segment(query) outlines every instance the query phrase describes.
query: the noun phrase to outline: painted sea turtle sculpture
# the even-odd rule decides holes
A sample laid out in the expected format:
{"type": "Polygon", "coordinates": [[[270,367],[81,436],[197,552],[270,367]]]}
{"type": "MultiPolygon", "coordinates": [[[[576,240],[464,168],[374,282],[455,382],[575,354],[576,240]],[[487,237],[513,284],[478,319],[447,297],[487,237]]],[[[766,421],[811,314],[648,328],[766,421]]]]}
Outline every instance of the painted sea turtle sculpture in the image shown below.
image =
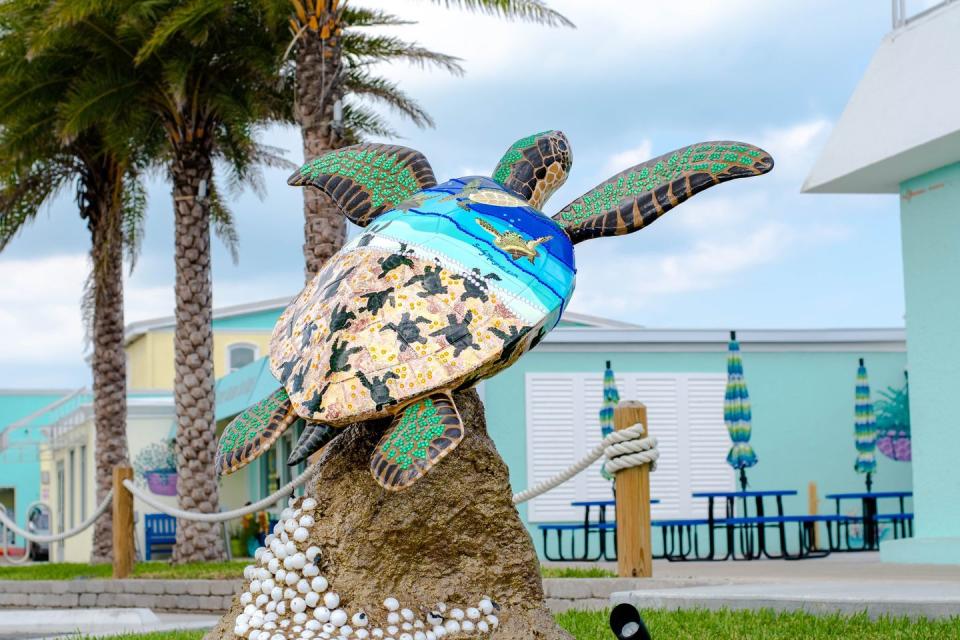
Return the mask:
{"type": "Polygon", "coordinates": [[[221,473],[232,472],[259,456],[293,423],[304,421],[303,432],[287,463],[295,465],[317,451],[348,423],[390,416],[393,420],[373,453],[370,465],[374,479],[389,491],[408,487],[454,450],[465,434],[451,391],[467,388],[511,365],[557,324],[575,286],[574,245],[587,239],[636,232],[693,195],[723,181],[767,173],[774,165],[769,153],[741,142],[705,142],[683,148],[620,172],[549,217],[540,212],[545,202],[565,181],[573,163],[569,142],[560,131],[546,131],[514,142],[489,177],[464,177],[437,184],[427,158],[410,148],[379,144],[362,144],[331,152],[309,162],[289,179],[289,184],[320,189],[333,200],[349,220],[367,229],[333,256],[278,319],[270,345],[270,369],[283,386],[272,395],[239,415],[225,428],[215,461],[221,473]]]}

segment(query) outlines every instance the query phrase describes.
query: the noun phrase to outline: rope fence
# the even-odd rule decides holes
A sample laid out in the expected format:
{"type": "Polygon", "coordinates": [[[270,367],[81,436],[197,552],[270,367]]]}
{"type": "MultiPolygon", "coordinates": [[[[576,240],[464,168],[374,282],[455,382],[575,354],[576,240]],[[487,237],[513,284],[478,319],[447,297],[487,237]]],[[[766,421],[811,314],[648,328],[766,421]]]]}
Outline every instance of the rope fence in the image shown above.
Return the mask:
{"type": "MultiPolygon", "coordinates": [[[[564,471],[554,476],[512,496],[513,504],[519,505],[545,493],[571,479],[605,456],[604,468],[612,474],[625,470],[649,465],[650,470],[655,469],[659,455],[656,438],[646,435],[646,427],[641,421],[610,434],[582,458],[564,471]]],[[[212,523],[221,523],[260,511],[290,497],[293,492],[308,480],[317,463],[314,463],[294,479],[270,495],[256,502],[231,511],[211,513],[186,511],[162,502],[129,479],[122,480],[122,485],[130,495],[129,501],[134,497],[157,511],[179,519],[212,523]]],[[[47,544],[62,542],[88,529],[114,502],[115,487],[108,493],[90,516],[78,525],[61,533],[43,535],[29,532],[19,526],[0,508],[0,536],[2,540],[3,558],[7,563],[20,564],[27,560],[14,561],[9,557],[7,535],[8,530],[30,542],[47,544]]]]}

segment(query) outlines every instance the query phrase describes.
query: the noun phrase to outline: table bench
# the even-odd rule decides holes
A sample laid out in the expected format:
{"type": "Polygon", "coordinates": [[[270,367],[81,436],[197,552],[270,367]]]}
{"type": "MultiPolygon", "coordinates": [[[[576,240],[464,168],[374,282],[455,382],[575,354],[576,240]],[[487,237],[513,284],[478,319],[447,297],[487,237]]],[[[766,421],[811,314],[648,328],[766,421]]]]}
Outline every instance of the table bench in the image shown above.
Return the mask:
{"type": "Polygon", "coordinates": [[[171,554],[176,541],[176,520],[174,517],[162,513],[158,514],[146,514],[144,517],[144,529],[145,533],[144,554],[146,562],[151,560],[154,546],[169,546],[171,554]]]}

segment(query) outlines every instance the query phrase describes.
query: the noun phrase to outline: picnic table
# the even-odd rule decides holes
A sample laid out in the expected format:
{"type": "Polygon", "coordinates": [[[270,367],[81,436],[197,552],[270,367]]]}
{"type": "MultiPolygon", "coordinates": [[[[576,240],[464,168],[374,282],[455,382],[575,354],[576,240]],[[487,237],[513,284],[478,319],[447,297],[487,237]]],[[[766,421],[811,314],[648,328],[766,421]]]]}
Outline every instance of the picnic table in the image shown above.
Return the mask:
{"type": "MultiPolygon", "coordinates": [[[[725,528],[727,543],[727,553],[722,559],[726,559],[734,555],[734,531],[739,525],[741,533],[741,547],[746,558],[759,557],[763,555],[774,557],[766,548],[765,523],[761,520],[766,517],[764,498],[775,498],[776,508],[776,517],[784,518],[783,496],[796,496],[798,492],[794,490],[768,490],[764,491],[718,491],[696,492],[691,495],[695,498],[704,498],[708,499],[707,524],[709,531],[709,549],[707,558],[715,559],[715,547],[714,532],[717,527],[725,528]],[[719,522],[715,519],[715,503],[718,498],[725,501],[725,519],[719,522]],[[755,502],[755,522],[748,522],[746,510],[748,502],[752,498],[755,502]],[[747,535],[752,525],[756,525],[758,548],[755,556],[752,547],[752,536],[747,535]],[[743,522],[736,522],[735,506],[738,499],[744,504],[743,522]]],[[[780,521],[782,549],[785,535],[780,521]]]]}
{"type": "Polygon", "coordinates": [[[862,515],[864,532],[863,545],[862,549],[849,549],[849,541],[847,550],[876,550],[879,546],[879,522],[883,520],[889,520],[895,523],[900,523],[906,534],[906,527],[913,515],[905,510],[905,499],[912,496],[912,491],[885,491],[883,492],[860,492],[827,494],[825,498],[836,501],[836,514],[841,516],[841,502],[845,500],[860,500],[862,505],[862,515]],[[899,513],[879,514],[878,503],[879,499],[898,499],[899,513]]]}
{"type": "MultiPolygon", "coordinates": [[[[578,560],[580,561],[605,559],[616,560],[614,544],[613,557],[608,557],[607,540],[606,532],[612,530],[616,534],[616,522],[607,520],[607,509],[615,507],[616,500],[589,500],[570,502],[571,506],[584,508],[583,524],[544,524],[539,526],[543,536],[544,557],[552,561],[578,560]],[[591,532],[599,532],[599,548],[597,557],[589,558],[589,536],[591,532]],[[548,552],[548,534],[551,531],[556,532],[558,555],[552,558],[548,552]],[[582,531],[584,540],[583,554],[578,555],[575,551],[575,539],[577,531],[582,531]],[[566,531],[571,533],[570,554],[566,557],[563,552],[563,535],[566,531]],[[597,520],[591,520],[591,511],[595,506],[597,510],[597,520]]],[[[651,504],[660,504],[660,499],[650,499],[651,504]]]]}

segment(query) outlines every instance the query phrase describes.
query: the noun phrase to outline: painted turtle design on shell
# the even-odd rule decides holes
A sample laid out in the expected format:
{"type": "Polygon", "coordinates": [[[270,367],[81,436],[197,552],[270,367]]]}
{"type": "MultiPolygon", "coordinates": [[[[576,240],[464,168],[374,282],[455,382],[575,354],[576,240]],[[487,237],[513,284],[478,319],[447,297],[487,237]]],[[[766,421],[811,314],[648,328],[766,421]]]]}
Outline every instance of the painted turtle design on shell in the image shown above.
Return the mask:
{"type": "Polygon", "coordinates": [[[402,490],[423,476],[458,445],[465,433],[451,392],[471,386],[516,361],[555,327],[572,294],[575,274],[574,245],[588,239],[629,233],[643,228],[696,193],[724,181],[767,173],[774,163],[764,150],[739,142],[706,142],[682,148],[621,172],[548,217],[540,211],[547,199],[567,179],[572,157],[566,137],[556,130],[520,139],[509,148],[489,178],[473,176],[437,184],[427,159],[414,150],[393,145],[361,144],[325,154],[303,166],[288,183],[323,190],[364,233],[342,247],[283,313],[275,326],[270,349],[271,370],[283,387],[241,414],[226,427],[215,460],[220,473],[233,472],[263,453],[289,425],[303,420],[304,430],[288,462],[295,465],[320,449],[350,422],[393,417],[369,463],[375,480],[388,490],[402,490]]]}

